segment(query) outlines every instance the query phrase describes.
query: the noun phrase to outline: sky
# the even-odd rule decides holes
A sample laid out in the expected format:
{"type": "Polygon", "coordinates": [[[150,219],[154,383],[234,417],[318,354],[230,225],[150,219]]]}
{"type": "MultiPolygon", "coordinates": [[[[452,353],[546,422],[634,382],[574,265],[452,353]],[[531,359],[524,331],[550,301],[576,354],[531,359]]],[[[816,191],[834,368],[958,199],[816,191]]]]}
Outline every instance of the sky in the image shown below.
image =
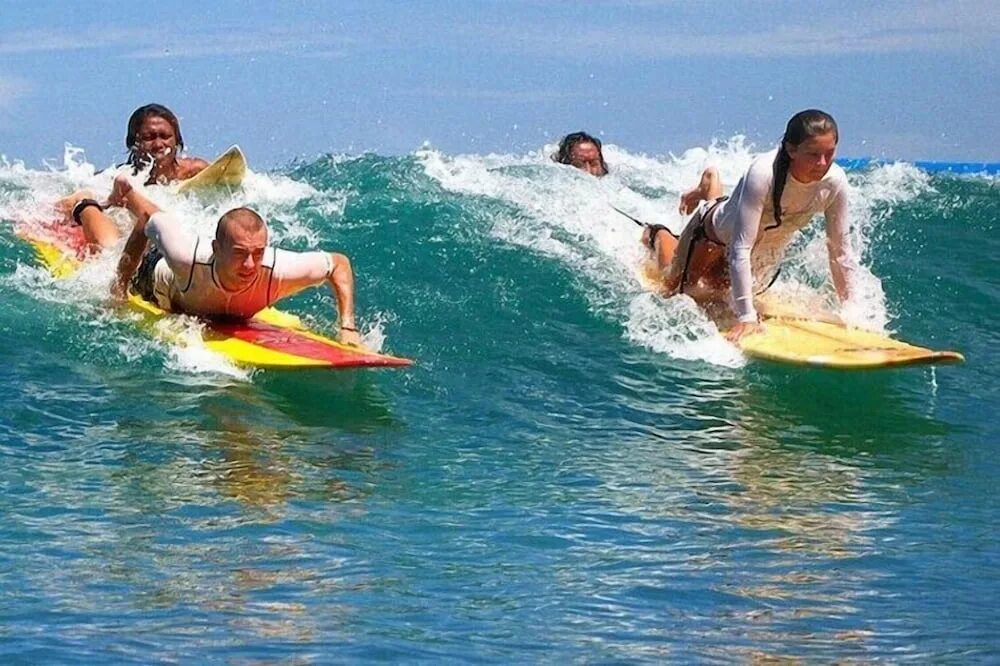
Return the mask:
{"type": "Polygon", "coordinates": [[[61,162],[66,143],[84,148],[88,161],[102,167],[123,160],[125,125],[133,109],[150,101],[167,105],[179,115],[189,154],[211,157],[235,142],[243,147],[254,169],[277,168],[324,154],[406,154],[426,144],[448,153],[525,153],[555,142],[562,134],[583,129],[635,153],[666,156],[741,134],[763,150],[776,143],[792,113],[811,106],[833,113],[841,128],[841,156],[913,160],[1000,161],[1000,117],[994,108],[999,98],[1000,7],[995,0],[843,0],[822,2],[771,0],[631,0],[439,0],[308,2],[71,2],[0,0],[0,156],[34,167],[61,162]]]}

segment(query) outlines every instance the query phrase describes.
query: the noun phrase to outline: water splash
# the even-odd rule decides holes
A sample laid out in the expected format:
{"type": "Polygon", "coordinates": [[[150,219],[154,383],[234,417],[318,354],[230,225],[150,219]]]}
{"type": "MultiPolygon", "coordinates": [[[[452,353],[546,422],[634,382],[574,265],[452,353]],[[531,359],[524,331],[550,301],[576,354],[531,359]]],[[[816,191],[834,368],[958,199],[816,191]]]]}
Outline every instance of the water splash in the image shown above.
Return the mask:
{"type": "MultiPolygon", "coordinates": [[[[500,201],[510,206],[492,214],[492,236],[505,243],[520,246],[565,264],[589,283],[586,296],[596,314],[617,319],[625,327],[627,339],[676,358],[695,358],[725,365],[732,363],[732,353],[720,353],[718,332],[684,308],[661,300],[635,299],[646,287],[638,267],[644,254],[636,225],[613,209],[617,208],[643,222],[664,224],[677,234],[685,224],[676,211],[681,194],[696,183],[702,169],[709,164],[718,167],[726,191],[730,191],[758,153],[740,136],[701,148],[691,148],[679,156],[651,156],[631,153],[613,144],[605,145],[605,156],[611,167],[610,175],[599,180],[550,160],[555,145],[523,155],[446,155],[428,148],[417,152],[427,175],[449,191],[500,201]]],[[[782,275],[771,291],[782,301],[834,311],[850,324],[884,331],[889,320],[880,280],[863,263],[870,241],[883,217],[871,214],[874,206],[910,200],[929,189],[926,174],[908,165],[893,164],[850,176],[856,191],[852,201],[853,241],[862,263],[852,301],[840,308],[830,284],[825,238],[821,223],[814,224],[791,245],[782,266],[782,275]]]]}

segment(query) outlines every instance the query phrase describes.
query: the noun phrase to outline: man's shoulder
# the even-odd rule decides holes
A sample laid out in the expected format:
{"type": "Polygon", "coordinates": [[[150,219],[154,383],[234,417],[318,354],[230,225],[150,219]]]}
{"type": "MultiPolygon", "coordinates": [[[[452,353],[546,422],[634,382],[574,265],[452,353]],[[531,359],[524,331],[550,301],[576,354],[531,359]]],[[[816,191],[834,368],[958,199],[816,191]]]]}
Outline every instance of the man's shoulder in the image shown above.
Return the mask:
{"type": "Polygon", "coordinates": [[[269,246],[265,254],[263,263],[267,267],[269,256],[275,275],[280,278],[299,279],[303,276],[316,276],[317,282],[330,274],[333,268],[332,258],[328,252],[320,250],[295,251],[276,248],[269,246]]]}
{"type": "Polygon", "coordinates": [[[164,230],[172,228],[179,224],[179,220],[173,214],[168,211],[162,210],[158,210],[150,216],[145,226],[147,236],[151,236],[155,233],[158,234],[164,230]]]}
{"type": "Polygon", "coordinates": [[[166,259],[172,263],[194,264],[203,263],[211,263],[213,255],[212,240],[207,237],[198,235],[183,225],[179,218],[167,211],[159,211],[151,215],[146,225],[146,236],[155,244],[166,259]]]}

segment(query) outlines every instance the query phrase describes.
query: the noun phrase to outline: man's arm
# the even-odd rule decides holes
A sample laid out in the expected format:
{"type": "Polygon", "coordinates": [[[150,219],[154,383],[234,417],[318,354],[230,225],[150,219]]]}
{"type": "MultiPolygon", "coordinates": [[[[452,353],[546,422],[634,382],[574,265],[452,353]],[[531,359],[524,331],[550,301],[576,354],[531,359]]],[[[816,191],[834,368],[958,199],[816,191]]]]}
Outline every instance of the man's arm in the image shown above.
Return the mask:
{"type": "Polygon", "coordinates": [[[330,253],[333,268],[329,278],[329,282],[336,298],[340,325],[340,340],[344,343],[363,346],[360,334],[357,328],[355,317],[354,292],[354,276],[352,266],[347,256],[339,253],[330,253]]]}
{"type": "Polygon", "coordinates": [[[161,210],[140,192],[134,188],[123,174],[115,178],[113,189],[108,204],[126,207],[136,218],[136,222],[127,240],[117,267],[116,276],[111,289],[112,297],[123,302],[127,296],[128,285],[140,262],[147,244],[145,228],[150,217],[161,210]]]}
{"type": "Polygon", "coordinates": [[[344,254],[324,251],[296,252],[275,249],[275,262],[272,275],[275,287],[273,292],[269,291],[267,303],[271,304],[297,293],[303,289],[319,285],[325,282],[329,284],[335,298],[340,327],[339,338],[344,343],[363,346],[355,317],[354,284],[354,275],[350,260],[344,254]]]}

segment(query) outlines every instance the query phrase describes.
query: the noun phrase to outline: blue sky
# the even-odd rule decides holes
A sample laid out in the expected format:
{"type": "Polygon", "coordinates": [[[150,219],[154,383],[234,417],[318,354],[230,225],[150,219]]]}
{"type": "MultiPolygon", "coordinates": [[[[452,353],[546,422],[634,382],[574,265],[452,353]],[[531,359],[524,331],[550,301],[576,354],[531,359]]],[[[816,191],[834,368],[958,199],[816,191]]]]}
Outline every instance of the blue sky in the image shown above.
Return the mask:
{"type": "Polygon", "coordinates": [[[1000,161],[1000,119],[994,107],[999,98],[1000,12],[995,0],[951,0],[800,2],[760,0],[709,3],[695,0],[572,1],[550,0],[133,3],[0,2],[0,155],[35,166],[61,158],[66,141],[85,148],[89,160],[102,167],[122,158],[126,119],[135,107],[155,100],[177,111],[190,153],[210,157],[234,142],[243,146],[255,168],[273,167],[325,153],[408,153],[426,142],[448,153],[522,152],[536,149],[567,132],[583,128],[633,152],[661,154],[707,145],[713,138],[743,134],[762,147],[775,142],[792,112],[811,106],[831,111],[842,127],[841,155],[969,161],[1000,161]]]}

